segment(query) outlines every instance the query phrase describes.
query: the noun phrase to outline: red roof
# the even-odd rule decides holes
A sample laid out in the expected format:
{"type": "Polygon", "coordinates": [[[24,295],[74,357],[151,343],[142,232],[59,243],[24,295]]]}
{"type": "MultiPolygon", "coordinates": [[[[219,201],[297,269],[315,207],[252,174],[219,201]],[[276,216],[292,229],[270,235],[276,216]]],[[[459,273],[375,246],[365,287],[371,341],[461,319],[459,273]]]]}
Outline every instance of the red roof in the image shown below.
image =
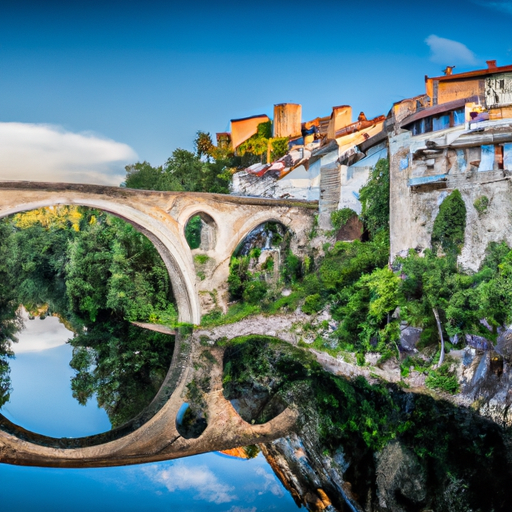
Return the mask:
{"type": "Polygon", "coordinates": [[[485,69],[467,72],[458,74],[446,75],[435,77],[429,77],[425,74],[425,81],[429,80],[444,81],[457,80],[475,77],[488,75],[507,72],[512,72],[512,64],[507,66],[495,67],[489,67],[485,69]]]}

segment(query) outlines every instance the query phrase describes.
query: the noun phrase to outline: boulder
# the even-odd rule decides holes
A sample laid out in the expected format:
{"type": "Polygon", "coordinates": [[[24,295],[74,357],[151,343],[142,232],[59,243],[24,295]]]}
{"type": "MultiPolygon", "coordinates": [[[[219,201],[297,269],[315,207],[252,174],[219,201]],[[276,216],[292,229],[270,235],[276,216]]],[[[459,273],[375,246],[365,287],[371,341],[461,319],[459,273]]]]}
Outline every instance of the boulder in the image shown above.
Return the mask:
{"type": "Polygon", "coordinates": [[[502,355],[504,359],[511,363],[512,359],[512,329],[507,329],[501,332],[497,340],[496,349],[497,352],[502,355]]]}
{"type": "Polygon", "coordinates": [[[400,352],[410,353],[417,352],[416,346],[420,339],[422,329],[409,326],[402,330],[399,342],[399,348],[400,352]]]}

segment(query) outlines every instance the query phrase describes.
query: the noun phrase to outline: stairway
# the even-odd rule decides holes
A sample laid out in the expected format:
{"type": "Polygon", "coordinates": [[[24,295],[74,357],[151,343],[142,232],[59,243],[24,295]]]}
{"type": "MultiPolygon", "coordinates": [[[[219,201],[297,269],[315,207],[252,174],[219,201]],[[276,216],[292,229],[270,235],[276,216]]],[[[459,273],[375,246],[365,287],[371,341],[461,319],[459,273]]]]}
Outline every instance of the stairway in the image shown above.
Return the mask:
{"type": "Polygon", "coordinates": [[[319,212],[319,226],[321,229],[328,230],[332,229],[330,222],[330,212],[337,210],[340,198],[341,190],[341,186],[340,165],[336,162],[334,162],[321,167],[320,176],[320,189],[319,212]]]}

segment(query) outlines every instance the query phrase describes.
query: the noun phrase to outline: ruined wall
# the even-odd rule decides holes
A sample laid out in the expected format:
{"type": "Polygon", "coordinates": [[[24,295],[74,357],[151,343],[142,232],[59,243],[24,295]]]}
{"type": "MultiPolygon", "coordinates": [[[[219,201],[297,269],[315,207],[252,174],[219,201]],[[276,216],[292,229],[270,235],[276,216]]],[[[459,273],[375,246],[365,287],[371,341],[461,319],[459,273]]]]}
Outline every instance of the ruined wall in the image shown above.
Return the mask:
{"type": "Polygon", "coordinates": [[[421,250],[429,248],[433,224],[443,200],[456,188],[460,191],[467,210],[467,220],[464,246],[458,261],[465,267],[475,270],[481,265],[488,243],[504,240],[512,246],[512,185],[510,180],[512,167],[508,162],[512,160],[511,146],[506,141],[512,138],[512,126],[498,129],[492,127],[482,132],[467,133],[458,128],[412,137],[410,132],[404,131],[390,138],[390,203],[391,259],[398,254],[405,255],[409,247],[421,250]],[[474,205],[477,200],[485,197],[488,204],[486,210],[478,212],[474,205]],[[503,157],[498,156],[503,150],[503,157]]]}

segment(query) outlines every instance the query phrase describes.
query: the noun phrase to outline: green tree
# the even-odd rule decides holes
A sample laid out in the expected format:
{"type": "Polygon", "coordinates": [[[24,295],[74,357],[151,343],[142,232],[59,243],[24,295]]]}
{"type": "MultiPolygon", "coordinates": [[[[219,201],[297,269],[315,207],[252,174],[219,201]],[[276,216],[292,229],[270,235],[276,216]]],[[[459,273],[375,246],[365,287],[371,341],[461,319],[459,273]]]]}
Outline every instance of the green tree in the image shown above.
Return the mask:
{"type": "Polygon", "coordinates": [[[163,171],[162,167],[153,167],[146,161],[142,162],[138,162],[134,164],[126,166],[125,168],[127,175],[124,184],[127,188],[151,190],[160,190],[160,183],[163,171]]]}
{"type": "Polygon", "coordinates": [[[213,152],[214,146],[209,132],[197,131],[196,136],[194,140],[194,147],[196,155],[201,159],[204,158],[209,162],[213,152]]]}
{"type": "Polygon", "coordinates": [[[446,313],[453,295],[456,290],[456,282],[457,267],[455,257],[438,257],[428,249],[423,257],[411,250],[408,257],[401,260],[403,280],[401,289],[403,300],[401,307],[401,318],[410,323],[424,328],[423,339],[433,339],[436,332],[441,346],[439,366],[443,363],[445,346],[444,333],[445,328],[443,324],[446,318],[446,313]]]}
{"type": "Polygon", "coordinates": [[[459,254],[464,242],[464,238],[466,223],[466,207],[459,190],[454,190],[451,194],[444,199],[440,206],[438,214],[434,222],[431,240],[433,250],[441,248],[446,254],[451,253],[459,254]]]}
{"type": "Polygon", "coordinates": [[[389,161],[386,159],[380,159],[371,172],[368,181],[361,189],[358,196],[362,206],[361,218],[365,225],[371,237],[375,237],[379,231],[389,232],[389,221],[390,209],[389,205],[390,195],[389,161]]]}

